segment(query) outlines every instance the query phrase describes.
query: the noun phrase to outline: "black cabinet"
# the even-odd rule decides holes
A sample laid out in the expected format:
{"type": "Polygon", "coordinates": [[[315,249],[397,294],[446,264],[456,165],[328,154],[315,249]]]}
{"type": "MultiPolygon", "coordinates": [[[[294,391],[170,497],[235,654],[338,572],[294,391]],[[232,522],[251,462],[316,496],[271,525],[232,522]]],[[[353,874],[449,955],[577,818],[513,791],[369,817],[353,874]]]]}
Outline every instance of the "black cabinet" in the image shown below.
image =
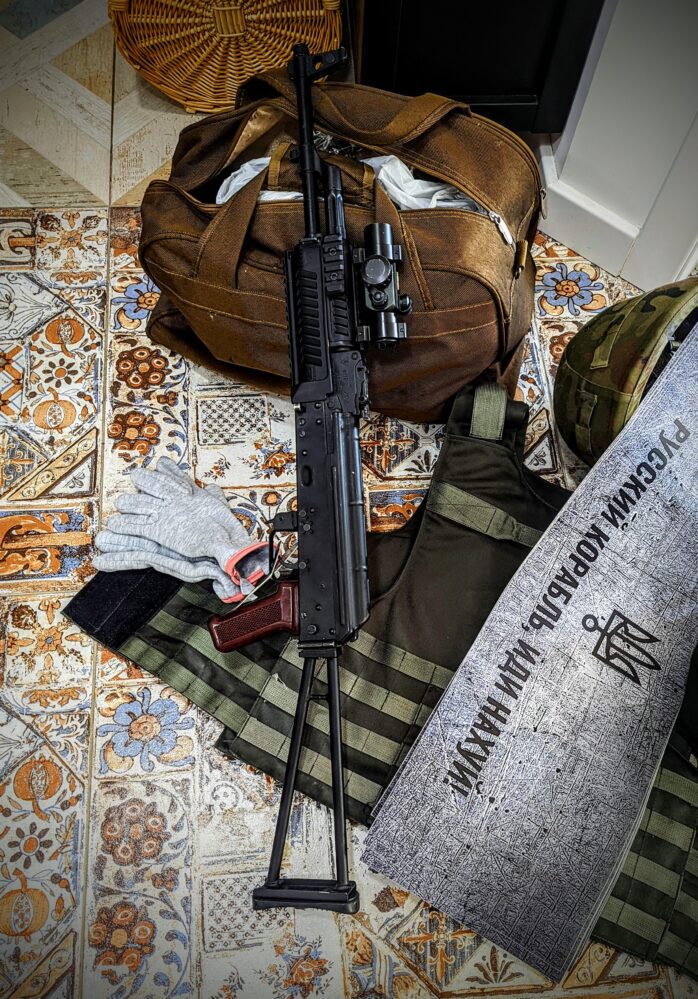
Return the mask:
{"type": "Polygon", "coordinates": [[[598,0],[538,0],[534,3],[495,2],[485,3],[451,0],[356,0],[354,7],[355,63],[359,83],[407,94],[417,94],[428,91],[449,95],[471,105],[474,111],[495,119],[513,129],[536,132],[558,132],[563,130],[604,1],[598,0]]]}

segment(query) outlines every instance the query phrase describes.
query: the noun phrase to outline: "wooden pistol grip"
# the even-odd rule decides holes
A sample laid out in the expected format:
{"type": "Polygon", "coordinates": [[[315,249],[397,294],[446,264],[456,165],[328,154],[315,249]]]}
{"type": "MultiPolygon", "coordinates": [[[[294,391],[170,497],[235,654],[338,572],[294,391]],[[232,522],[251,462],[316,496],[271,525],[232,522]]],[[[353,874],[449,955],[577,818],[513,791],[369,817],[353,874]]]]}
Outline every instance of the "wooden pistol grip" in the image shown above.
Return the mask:
{"type": "Polygon", "coordinates": [[[256,601],[237,609],[226,615],[212,615],[207,622],[214,646],[221,652],[230,652],[274,632],[283,630],[293,634],[298,634],[299,628],[298,614],[297,581],[283,581],[272,595],[256,601]]]}

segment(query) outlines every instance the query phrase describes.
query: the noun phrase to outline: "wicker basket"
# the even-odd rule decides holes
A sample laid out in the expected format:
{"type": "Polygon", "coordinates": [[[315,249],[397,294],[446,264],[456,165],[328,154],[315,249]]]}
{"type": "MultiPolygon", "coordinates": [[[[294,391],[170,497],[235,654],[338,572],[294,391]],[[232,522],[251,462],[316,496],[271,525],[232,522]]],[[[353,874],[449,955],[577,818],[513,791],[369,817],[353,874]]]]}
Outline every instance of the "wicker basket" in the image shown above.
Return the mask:
{"type": "Polygon", "coordinates": [[[118,47],[126,60],[148,81],[190,111],[215,111],[231,107],[241,84],[258,72],[284,64],[290,59],[292,45],[304,41],[314,53],[338,47],[341,34],[341,0],[109,0],[108,8],[118,47]]]}

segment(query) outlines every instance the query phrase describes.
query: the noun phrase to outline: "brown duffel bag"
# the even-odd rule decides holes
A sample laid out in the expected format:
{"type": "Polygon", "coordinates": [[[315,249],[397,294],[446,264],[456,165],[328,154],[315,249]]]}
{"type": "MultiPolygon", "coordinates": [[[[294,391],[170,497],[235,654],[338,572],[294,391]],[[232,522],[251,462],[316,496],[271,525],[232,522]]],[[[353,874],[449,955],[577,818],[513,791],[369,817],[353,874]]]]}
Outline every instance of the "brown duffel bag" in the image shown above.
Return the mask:
{"type": "MultiPolygon", "coordinates": [[[[390,222],[404,251],[400,290],[411,296],[415,307],[408,319],[408,340],[392,353],[369,347],[371,405],[377,411],[416,421],[440,421],[454,393],[488,369],[513,390],[520,362],[520,346],[532,316],[534,268],[528,249],[536,231],[541,193],[537,164],[527,146],[506,128],[470,112],[466,105],[432,94],[411,98],[352,84],[326,82],[312,88],[316,129],[377,154],[394,154],[421,175],[450,183],[477,203],[472,210],[445,208],[399,211],[376,182],[373,170],[348,154],[327,156],[342,172],[349,239],[362,246],[364,225],[372,221],[390,222]]],[[[266,389],[289,392],[289,361],[282,254],[304,235],[302,202],[257,202],[262,189],[301,190],[297,169],[289,154],[297,139],[294,85],[281,69],[249,81],[240,108],[208,116],[183,130],[174,155],[170,179],[151,181],[143,200],[142,264],[162,294],[148,326],[150,338],[200,363],[266,389]],[[221,207],[214,202],[221,181],[249,158],[271,155],[271,165],[221,207]]]]}

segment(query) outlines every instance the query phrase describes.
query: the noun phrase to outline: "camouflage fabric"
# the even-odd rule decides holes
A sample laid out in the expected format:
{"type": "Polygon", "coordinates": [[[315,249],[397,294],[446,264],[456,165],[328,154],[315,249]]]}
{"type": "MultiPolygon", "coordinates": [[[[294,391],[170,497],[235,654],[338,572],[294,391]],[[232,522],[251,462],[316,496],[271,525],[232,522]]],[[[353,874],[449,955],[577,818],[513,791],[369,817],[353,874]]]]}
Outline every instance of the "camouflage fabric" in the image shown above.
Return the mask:
{"type": "Polygon", "coordinates": [[[595,462],[632,416],[649,384],[668,358],[671,342],[681,340],[698,321],[698,276],[652,290],[636,298],[617,303],[587,322],[569,343],[561,360],[554,387],[554,408],[557,425],[564,440],[574,453],[590,466],[595,462]]]}

